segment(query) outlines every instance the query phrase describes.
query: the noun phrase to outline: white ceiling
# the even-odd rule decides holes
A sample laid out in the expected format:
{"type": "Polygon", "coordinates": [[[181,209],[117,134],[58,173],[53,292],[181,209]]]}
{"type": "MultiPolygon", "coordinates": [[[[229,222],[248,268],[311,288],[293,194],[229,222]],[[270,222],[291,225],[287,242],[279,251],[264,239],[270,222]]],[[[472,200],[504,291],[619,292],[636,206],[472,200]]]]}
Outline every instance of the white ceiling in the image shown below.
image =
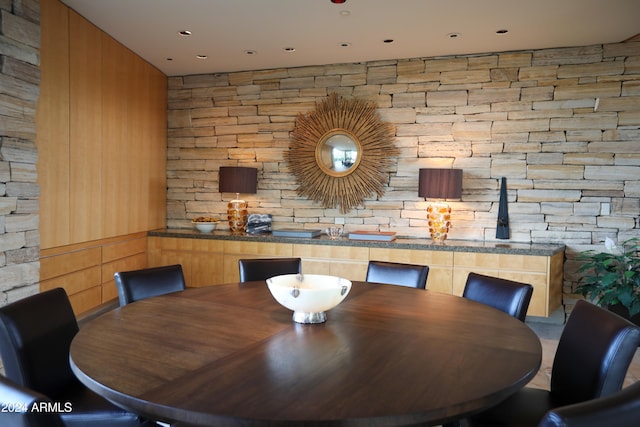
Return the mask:
{"type": "Polygon", "coordinates": [[[348,0],[343,4],[334,4],[329,0],[61,0],[67,5],[169,76],[371,61],[376,60],[423,57],[590,45],[624,41],[640,33],[640,0],[348,0]],[[178,35],[179,30],[191,30],[189,38],[178,35]],[[508,29],[508,34],[498,35],[495,31],[508,29]],[[196,55],[208,55],[208,60],[196,59],[196,55]],[[285,52],[283,48],[295,48],[295,52],[285,52]],[[456,38],[448,37],[452,33],[460,33],[456,38]],[[393,43],[384,43],[384,39],[393,39],[393,43]],[[247,50],[256,51],[253,55],[246,54],[247,50]],[[349,43],[349,47],[341,47],[341,43],[349,43]],[[344,17],[340,11],[350,12],[344,17]]]}

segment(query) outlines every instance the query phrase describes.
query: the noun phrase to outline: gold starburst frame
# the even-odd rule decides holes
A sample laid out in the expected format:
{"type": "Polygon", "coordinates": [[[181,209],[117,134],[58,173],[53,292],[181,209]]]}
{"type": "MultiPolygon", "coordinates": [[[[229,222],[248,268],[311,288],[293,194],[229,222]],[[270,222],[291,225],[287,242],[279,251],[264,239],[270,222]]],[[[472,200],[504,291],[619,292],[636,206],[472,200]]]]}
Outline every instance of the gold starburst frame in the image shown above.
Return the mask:
{"type": "Polygon", "coordinates": [[[379,197],[383,195],[389,178],[388,173],[399,152],[393,143],[395,130],[393,126],[380,120],[376,102],[354,98],[350,99],[340,99],[337,94],[331,94],[328,98],[318,103],[315,111],[298,114],[294,129],[291,134],[291,144],[288,153],[288,161],[290,169],[295,176],[299,186],[297,190],[297,194],[320,203],[326,208],[339,208],[342,214],[364,204],[364,199],[375,194],[379,197]],[[323,167],[318,156],[320,146],[330,137],[338,134],[343,134],[353,139],[358,150],[358,162],[347,172],[334,173],[323,167]]]}

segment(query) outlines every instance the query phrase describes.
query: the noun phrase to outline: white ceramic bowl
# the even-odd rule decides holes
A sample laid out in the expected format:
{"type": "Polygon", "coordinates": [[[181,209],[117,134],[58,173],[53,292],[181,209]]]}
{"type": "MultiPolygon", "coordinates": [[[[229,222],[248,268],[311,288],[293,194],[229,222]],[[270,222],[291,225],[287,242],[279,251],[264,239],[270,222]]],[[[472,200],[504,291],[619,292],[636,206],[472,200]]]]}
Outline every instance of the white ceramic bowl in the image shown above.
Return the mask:
{"type": "Polygon", "coordinates": [[[274,299],[285,307],[293,311],[293,320],[299,323],[321,323],[327,320],[324,312],[333,308],[342,302],[349,292],[352,285],[351,281],[337,276],[306,274],[289,274],[277,276],[267,279],[267,285],[274,299]]]}
{"type": "Polygon", "coordinates": [[[206,233],[212,232],[216,227],[217,223],[215,222],[193,222],[193,223],[197,229],[201,232],[206,233]]]}

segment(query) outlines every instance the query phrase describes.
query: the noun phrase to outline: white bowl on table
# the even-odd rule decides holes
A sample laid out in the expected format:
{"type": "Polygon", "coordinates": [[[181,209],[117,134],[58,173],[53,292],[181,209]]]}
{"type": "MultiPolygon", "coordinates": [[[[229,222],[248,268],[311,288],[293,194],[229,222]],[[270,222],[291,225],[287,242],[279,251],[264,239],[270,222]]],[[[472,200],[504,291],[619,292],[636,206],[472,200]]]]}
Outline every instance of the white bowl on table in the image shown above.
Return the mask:
{"type": "Polygon", "coordinates": [[[270,292],[276,301],[290,310],[294,311],[293,320],[298,323],[321,323],[326,321],[326,312],[342,302],[349,292],[352,285],[351,281],[337,276],[306,274],[288,274],[271,277],[266,281],[270,292]]]}

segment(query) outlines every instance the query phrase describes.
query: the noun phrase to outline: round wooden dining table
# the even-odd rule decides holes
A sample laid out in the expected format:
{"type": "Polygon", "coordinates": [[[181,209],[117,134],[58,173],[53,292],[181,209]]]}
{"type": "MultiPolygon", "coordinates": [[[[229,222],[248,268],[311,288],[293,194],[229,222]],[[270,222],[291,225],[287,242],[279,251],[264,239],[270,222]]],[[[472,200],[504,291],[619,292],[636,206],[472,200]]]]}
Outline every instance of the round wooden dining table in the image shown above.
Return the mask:
{"type": "Polygon", "coordinates": [[[156,420],[206,426],[370,426],[434,425],[454,420],[495,405],[530,382],[540,367],[542,351],[539,339],[527,325],[496,309],[456,296],[400,286],[355,282],[344,301],[328,312],[325,324],[299,324],[292,321],[292,312],[275,302],[264,281],[196,288],[143,300],[112,310],[86,324],[74,338],[70,351],[71,369],[86,386],[121,407],[156,420]]]}

